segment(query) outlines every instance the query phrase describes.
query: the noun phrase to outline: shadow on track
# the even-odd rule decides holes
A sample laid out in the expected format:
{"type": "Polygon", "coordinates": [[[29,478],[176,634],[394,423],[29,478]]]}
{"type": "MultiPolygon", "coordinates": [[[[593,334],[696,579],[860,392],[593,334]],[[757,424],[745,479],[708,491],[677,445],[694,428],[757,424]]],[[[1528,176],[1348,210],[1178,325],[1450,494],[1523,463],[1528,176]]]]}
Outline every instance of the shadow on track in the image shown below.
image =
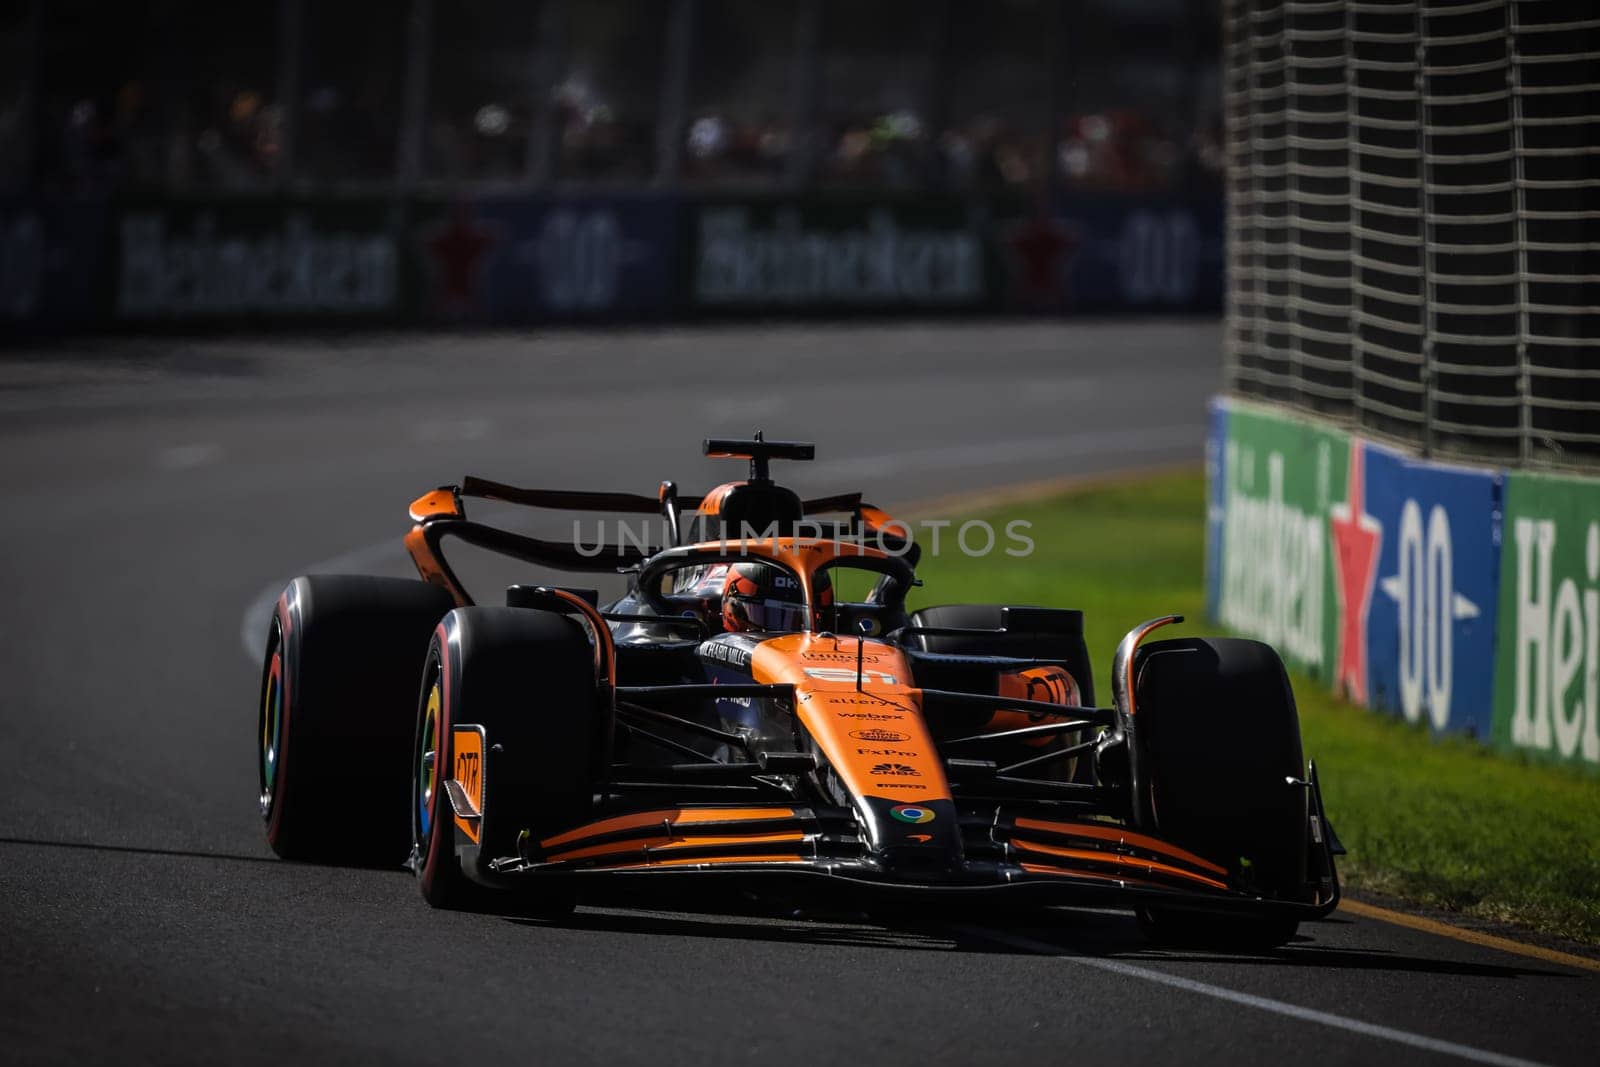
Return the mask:
{"type": "Polygon", "coordinates": [[[166,857],[203,859],[250,863],[279,864],[287,862],[273,856],[253,855],[173,849],[154,847],[113,845],[91,842],[84,842],[4,836],[0,836],[0,846],[16,846],[166,857]]]}
{"type": "Polygon", "coordinates": [[[258,855],[163,848],[150,846],[113,845],[103,843],[6,836],[0,836],[0,846],[14,846],[174,858],[215,860],[219,861],[276,865],[380,871],[410,875],[407,871],[397,864],[383,864],[367,865],[344,862],[286,860],[273,855],[258,855]]]}
{"type": "Polygon", "coordinates": [[[950,952],[954,947],[954,935],[937,931],[914,931],[825,920],[767,915],[764,921],[750,921],[749,916],[668,914],[659,911],[621,912],[579,911],[565,920],[553,923],[508,916],[504,920],[515,925],[540,926],[556,925],[564,929],[628,934],[640,936],[684,937],[806,945],[821,945],[919,951],[950,952]]]}
{"type": "MultiPolygon", "coordinates": [[[[516,925],[660,936],[941,952],[965,952],[998,955],[1087,956],[1143,962],[1218,963],[1498,978],[1579,976],[1565,971],[1445,960],[1374,950],[1325,947],[1303,933],[1284,948],[1266,952],[1233,954],[1151,948],[1132,916],[1117,912],[1059,910],[1025,913],[1008,922],[956,916],[898,918],[880,911],[874,915],[838,910],[800,909],[789,903],[732,895],[680,899],[668,894],[657,898],[621,900],[606,894],[564,920],[552,923],[516,915],[515,907],[485,914],[516,925]],[[984,938],[985,928],[1023,935],[1040,947],[1033,951],[984,938]]],[[[269,856],[0,836],[0,845],[274,865],[288,862],[269,856]]],[[[1349,925],[1347,920],[1333,919],[1319,925],[1349,925]]]]}
{"type": "MultiPolygon", "coordinates": [[[[1317,945],[1314,924],[1287,946],[1271,951],[1228,953],[1153,948],[1131,914],[1107,911],[1044,910],[1020,914],[1013,919],[951,915],[898,918],[880,911],[872,915],[842,910],[821,911],[747,897],[683,899],[652,897],[643,899],[592,901],[604,911],[586,907],[553,924],[568,929],[658,936],[996,955],[1084,956],[1144,963],[1209,963],[1497,978],[1542,977],[1570,978],[1579,976],[1560,970],[1461,961],[1372,950],[1317,945]],[[983,936],[987,930],[1025,937],[1039,948],[1027,949],[983,936]]],[[[502,915],[506,922],[528,926],[552,925],[538,920],[502,915]]],[[[1345,920],[1334,919],[1331,925],[1348,925],[1345,920]]]]}

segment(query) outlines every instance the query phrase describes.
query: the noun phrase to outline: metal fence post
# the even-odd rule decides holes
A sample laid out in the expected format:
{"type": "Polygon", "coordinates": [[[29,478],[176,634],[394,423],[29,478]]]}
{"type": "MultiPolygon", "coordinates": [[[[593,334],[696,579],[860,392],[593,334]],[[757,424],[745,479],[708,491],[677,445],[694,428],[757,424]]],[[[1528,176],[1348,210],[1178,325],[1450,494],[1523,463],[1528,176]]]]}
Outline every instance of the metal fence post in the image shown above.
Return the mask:
{"type": "MultiPolygon", "coordinates": [[[[1072,74],[1075,68],[1069,48],[1070,42],[1068,5],[1079,6],[1071,0],[1053,0],[1047,9],[1047,14],[1051,46],[1052,67],[1049,80],[1049,94],[1042,143],[1044,176],[1043,187],[1053,206],[1062,184],[1057,158],[1057,148],[1068,114],[1068,100],[1074,81],[1072,74]]],[[[936,129],[931,129],[930,146],[938,135],[936,129]]]]}
{"type": "Polygon", "coordinates": [[[13,143],[17,156],[14,162],[15,187],[23,191],[32,191],[42,183],[39,168],[41,135],[44,129],[42,84],[46,10],[45,0],[34,0],[28,6],[25,19],[20,98],[17,102],[18,125],[13,143]]]}
{"type": "Polygon", "coordinates": [[[656,162],[655,181],[659,186],[675,183],[680,176],[683,139],[688,107],[688,82],[692,68],[693,35],[697,0],[671,0],[664,37],[663,77],[656,131],[656,162]]]}
{"type": "Polygon", "coordinates": [[[1415,47],[1416,65],[1414,79],[1418,101],[1417,131],[1419,154],[1418,208],[1422,245],[1419,258],[1420,324],[1421,328],[1420,349],[1421,360],[1420,381],[1422,392],[1422,419],[1420,449],[1423,456],[1431,456],[1433,452],[1434,392],[1435,375],[1433,334],[1434,330],[1433,294],[1430,279],[1433,269],[1431,246],[1433,229],[1432,203],[1430,191],[1431,171],[1427,129],[1429,122],[1427,75],[1427,57],[1426,0],[1419,0],[1414,9],[1417,38],[1415,47]]]}
{"type": "Polygon", "coordinates": [[[811,184],[817,157],[821,15],[821,0],[798,0],[796,7],[796,24],[791,69],[790,100],[790,151],[786,161],[784,179],[790,189],[799,189],[811,184]]]}
{"type": "Polygon", "coordinates": [[[1299,83],[1293,1],[1285,0],[1279,31],[1280,48],[1283,59],[1284,199],[1284,262],[1286,366],[1289,378],[1287,403],[1303,408],[1309,407],[1305,381],[1304,336],[1301,319],[1302,301],[1301,251],[1305,242],[1301,224],[1301,170],[1299,117],[1295,92],[1299,83]]]}
{"type": "Polygon", "coordinates": [[[404,90],[402,120],[397,155],[397,180],[403,187],[414,187],[422,176],[429,93],[428,80],[431,48],[432,0],[411,0],[407,23],[404,90]]]}
{"type": "Polygon", "coordinates": [[[1516,343],[1518,410],[1518,462],[1525,468],[1531,460],[1532,444],[1531,376],[1528,347],[1530,330],[1529,303],[1526,173],[1524,152],[1523,107],[1521,93],[1518,5],[1517,0],[1508,0],[1508,84],[1511,94],[1512,120],[1514,200],[1515,206],[1514,240],[1516,245],[1517,336],[1516,343]]]}
{"type": "Polygon", "coordinates": [[[296,142],[300,109],[302,60],[304,41],[304,0],[279,0],[278,17],[276,88],[277,104],[280,116],[279,145],[275,180],[282,187],[292,182],[296,164],[296,142]]]}
{"type": "Polygon", "coordinates": [[[557,80],[564,75],[568,53],[571,7],[569,0],[543,0],[539,8],[536,39],[531,58],[532,73],[530,79],[534,95],[531,101],[531,118],[524,172],[525,184],[540,189],[550,184],[558,171],[559,143],[562,132],[556,97],[557,80]]]}
{"type": "Polygon", "coordinates": [[[1364,357],[1360,325],[1361,320],[1363,279],[1357,261],[1361,250],[1360,179],[1360,87],[1357,66],[1359,59],[1355,36],[1355,11],[1347,2],[1344,6],[1347,163],[1347,215],[1351,232],[1348,262],[1350,302],[1348,325],[1351,383],[1351,423],[1359,429],[1365,422],[1362,376],[1364,357]]]}
{"type": "Polygon", "coordinates": [[[1254,162],[1252,27],[1248,0],[1224,0],[1224,150],[1226,155],[1227,257],[1227,290],[1225,298],[1226,378],[1229,390],[1242,393],[1261,392],[1264,386],[1259,377],[1257,345],[1261,330],[1259,300],[1259,207],[1254,162]]]}
{"type": "Polygon", "coordinates": [[[929,184],[945,182],[946,176],[940,137],[950,123],[950,91],[955,47],[954,30],[956,0],[938,0],[931,14],[931,61],[928,66],[927,81],[922,90],[925,138],[922,163],[925,178],[929,184]]]}

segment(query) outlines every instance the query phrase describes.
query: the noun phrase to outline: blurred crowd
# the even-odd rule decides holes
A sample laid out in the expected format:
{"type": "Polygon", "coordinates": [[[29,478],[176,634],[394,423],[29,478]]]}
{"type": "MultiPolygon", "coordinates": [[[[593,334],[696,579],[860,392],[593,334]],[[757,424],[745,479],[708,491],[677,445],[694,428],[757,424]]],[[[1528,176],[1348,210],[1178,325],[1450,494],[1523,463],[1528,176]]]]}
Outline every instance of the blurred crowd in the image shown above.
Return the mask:
{"type": "Polygon", "coordinates": [[[282,109],[269,103],[258,89],[219,90],[214,104],[192,119],[187,115],[168,123],[151,104],[147,86],[129,81],[109,98],[84,97],[66,106],[53,135],[43,138],[41,167],[52,190],[79,193],[170,187],[245,190],[269,186],[276,178],[284,121],[282,109]]]}
{"type": "MultiPolygon", "coordinates": [[[[501,32],[522,8],[505,0],[472,0],[438,14],[445,35],[433,48],[420,135],[420,181],[645,183],[665,179],[691,185],[770,185],[987,191],[1058,186],[1139,193],[1217,182],[1223,164],[1216,107],[1202,105],[1193,61],[1178,57],[1157,70],[1162,91],[1102,85],[1099,77],[1071,78],[1093,90],[1058,103],[1053,116],[1028,89],[984,92],[980,74],[959,119],[930,120],[926,106],[886,106],[889,101],[926,101],[932,61],[889,63],[893,50],[921,49],[921,38],[902,32],[920,6],[857,33],[843,56],[828,57],[829,91],[804,123],[788,74],[793,61],[784,6],[703,0],[689,97],[679,115],[678,142],[661,132],[663,5],[642,8],[631,0],[573,2],[565,69],[545,94],[535,89],[539,23],[523,17],[518,33],[501,32]]],[[[291,180],[320,186],[394,181],[402,155],[407,39],[391,5],[368,5],[358,18],[336,15],[325,29],[310,19],[304,32],[332,43],[306,42],[293,108],[277,98],[284,71],[271,55],[274,8],[253,3],[251,28],[234,33],[212,63],[174,71],[161,52],[68,60],[38,92],[33,174],[46,187],[80,192],[143,189],[253,190],[291,180]],[[363,32],[381,21],[385,34],[363,32]]],[[[1002,40],[988,70],[1045,61],[1009,52],[1002,40]]],[[[1043,8],[1044,0],[1003,0],[1015,18],[1043,8]]],[[[212,24],[186,30],[193,36],[234,31],[212,24]]],[[[1178,9],[1190,0],[1141,0],[1178,9]]]]}

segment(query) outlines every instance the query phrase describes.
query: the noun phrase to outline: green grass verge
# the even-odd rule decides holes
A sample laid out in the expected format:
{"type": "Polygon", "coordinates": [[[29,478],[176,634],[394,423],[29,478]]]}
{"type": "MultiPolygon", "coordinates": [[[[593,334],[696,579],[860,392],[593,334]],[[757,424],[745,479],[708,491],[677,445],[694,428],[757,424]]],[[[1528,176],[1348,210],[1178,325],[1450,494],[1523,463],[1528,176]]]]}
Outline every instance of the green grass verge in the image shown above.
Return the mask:
{"type": "MultiPolygon", "coordinates": [[[[1425,729],[1345,704],[1312,679],[1294,679],[1306,754],[1317,761],[1331,820],[1350,852],[1340,866],[1346,884],[1429,906],[1600,945],[1600,781],[1576,771],[1501,756],[1465,739],[1431,739],[1425,729]]],[[[1152,616],[1179,612],[1192,621],[1172,633],[1217,632],[1203,617],[1204,486],[1199,472],[1153,476],[1110,487],[1088,488],[1045,502],[1006,507],[983,517],[991,521],[1030,520],[1036,548],[1031,558],[965,557],[948,543],[918,568],[925,584],[915,603],[1006,602],[1082,608],[1101,702],[1109,702],[1109,667],[1115,644],[1130,626],[1152,616]]]]}

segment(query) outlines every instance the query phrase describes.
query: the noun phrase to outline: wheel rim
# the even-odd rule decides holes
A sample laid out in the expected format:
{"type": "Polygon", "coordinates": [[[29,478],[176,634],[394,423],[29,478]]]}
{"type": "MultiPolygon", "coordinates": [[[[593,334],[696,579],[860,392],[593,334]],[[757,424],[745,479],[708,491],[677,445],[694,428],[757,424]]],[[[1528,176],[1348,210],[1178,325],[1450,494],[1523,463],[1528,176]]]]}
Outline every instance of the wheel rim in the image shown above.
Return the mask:
{"type": "Polygon", "coordinates": [[[274,620],[272,634],[272,650],[263,684],[262,704],[260,714],[260,734],[258,772],[260,788],[260,810],[264,818],[270,817],[274,801],[275,787],[280,770],[282,746],[283,716],[283,668],[280,626],[274,620]]]}
{"type": "Polygon", "coordinates": [[[438,754],[442,705],[442,677],[435,666],[419,726],[414,773],[414,807],[415,849],[420,863],[426,863],[432,835],[433,804],[439,781],[438,754]]]}

